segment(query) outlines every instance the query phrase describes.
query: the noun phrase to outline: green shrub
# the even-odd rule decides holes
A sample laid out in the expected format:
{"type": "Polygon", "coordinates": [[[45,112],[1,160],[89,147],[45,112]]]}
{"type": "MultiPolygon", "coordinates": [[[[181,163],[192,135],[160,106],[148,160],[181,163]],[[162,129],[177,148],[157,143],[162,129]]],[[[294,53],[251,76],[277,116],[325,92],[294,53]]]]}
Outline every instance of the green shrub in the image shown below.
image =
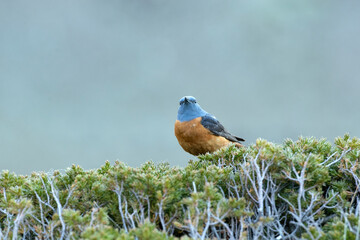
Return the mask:
{"type": "Polygon", "coordinates": [[[191,160],[185,168],[171,167],[167,163],[156,164],[148,162],[138,168],[132,168],[120,162],[113,165],[107,162],[98,169],[86,171],[78,166],[72,166],[64,172],[39,173],[23,176],[4,171],[0,174],[0,239],[156,239],[210,239],[261,239],[289,238],[294,239],[360,239],[360,165],[360,139],[347,136],[337,138],[334,145],[323,139],[307,138],[300,137],[296,142],[288,139],[282,144],[275,144],[259,138],[255,144],[241,149],[231,146],[213,153],[199,156],[197,160],[191,160]]]}

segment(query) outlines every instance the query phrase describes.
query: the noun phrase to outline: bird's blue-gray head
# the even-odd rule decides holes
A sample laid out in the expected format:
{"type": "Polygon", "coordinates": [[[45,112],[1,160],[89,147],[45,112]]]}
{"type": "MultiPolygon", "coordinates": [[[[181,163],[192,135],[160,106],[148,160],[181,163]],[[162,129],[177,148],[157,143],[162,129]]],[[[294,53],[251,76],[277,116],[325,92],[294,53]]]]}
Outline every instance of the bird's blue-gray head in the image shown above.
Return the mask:
{"type": "Polygon", "coordinates": [[[196,118],[204,116],[208,113],[200,107],[195,98],[191,96],[186,96],[182,98],[181,98],[179,104],[180,102],[180,106],[178,110],[177,120],[179,120],[181,122],[185,121],[189,121],[196,118]]]}

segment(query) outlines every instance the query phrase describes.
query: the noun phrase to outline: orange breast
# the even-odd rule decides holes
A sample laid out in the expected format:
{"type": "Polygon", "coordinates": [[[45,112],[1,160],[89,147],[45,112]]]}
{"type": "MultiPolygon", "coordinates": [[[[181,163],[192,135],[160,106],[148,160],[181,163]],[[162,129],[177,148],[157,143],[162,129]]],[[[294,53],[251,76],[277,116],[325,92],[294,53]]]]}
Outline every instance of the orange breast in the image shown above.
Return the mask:
{"type": "Polygon", "coordinates": [[[208,152],[213,152],[231,143],[231,142],[223,137],[214,135],[207,129],[202,126],[201,121],[201,116],[192,120],[188,121],[181,122],[176,119],[175,126],[175,135],[177,138],[179,143],[183,149],[191,154],[195,155],[204,154],[208,152]]]}

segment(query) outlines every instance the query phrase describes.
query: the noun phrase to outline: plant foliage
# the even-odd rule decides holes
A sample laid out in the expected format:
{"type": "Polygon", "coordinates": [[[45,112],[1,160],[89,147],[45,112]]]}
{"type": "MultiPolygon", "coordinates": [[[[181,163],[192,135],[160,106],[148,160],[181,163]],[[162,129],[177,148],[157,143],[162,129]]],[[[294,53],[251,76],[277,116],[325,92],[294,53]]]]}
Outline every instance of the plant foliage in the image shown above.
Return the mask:
{"type": "Polygon", "coordinates": [[[156,164],[148,162],[138,168],[133,168],[117,161],[113,166],[108,162],[98,169],[86,171],[78,166],[72,166],[63,173],[56,171],[49,173],[33,173],[27,176],[17,175],[4,170],[0,176],[0,239],[171,239],[360,239],[360,139],[347,136],[336,139],[333,145],[324,139],[300,138],[296,141],[287,140],[282,144],[275,144],[259,138],[254,145],[240,149],[231,146],[211,154],[202,155],[195,161],[190,161],[185,168],[171,167],[166,163],[156,164]]]}

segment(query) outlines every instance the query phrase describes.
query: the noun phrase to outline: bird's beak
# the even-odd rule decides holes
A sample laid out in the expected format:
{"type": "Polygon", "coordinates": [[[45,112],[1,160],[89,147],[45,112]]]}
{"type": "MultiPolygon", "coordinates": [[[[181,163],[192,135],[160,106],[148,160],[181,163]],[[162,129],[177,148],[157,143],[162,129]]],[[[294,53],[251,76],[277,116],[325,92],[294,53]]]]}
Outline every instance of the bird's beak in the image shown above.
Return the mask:
{"type": "Polygon", "coordinates": [[[187,98],[185,97],[184,101],[185,99],[185,103],[188,103],[189,102],[187,98]]]}

